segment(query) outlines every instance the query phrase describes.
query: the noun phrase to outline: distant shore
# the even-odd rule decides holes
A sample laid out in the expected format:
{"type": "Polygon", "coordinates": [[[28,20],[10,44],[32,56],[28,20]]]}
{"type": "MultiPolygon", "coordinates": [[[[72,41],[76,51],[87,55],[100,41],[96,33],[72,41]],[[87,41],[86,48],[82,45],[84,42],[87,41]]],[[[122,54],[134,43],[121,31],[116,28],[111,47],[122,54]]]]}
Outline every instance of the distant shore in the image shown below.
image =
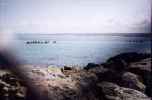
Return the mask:
{"type": "Polygon", "coordinates": [[[42,35],[46,36],[49,35],[79,35],[77,36],[83,35],[81,36],[86,35],[91,36],[95,35],[96,37],[96,35],[109,36],[120,36],[133,37],[131,36],[140,37],[151,37],[152,35],[151,33],[14,33],[17,35],[28,35],[26,36],[31,35],[35,35],[33,36],[42,35]]]}

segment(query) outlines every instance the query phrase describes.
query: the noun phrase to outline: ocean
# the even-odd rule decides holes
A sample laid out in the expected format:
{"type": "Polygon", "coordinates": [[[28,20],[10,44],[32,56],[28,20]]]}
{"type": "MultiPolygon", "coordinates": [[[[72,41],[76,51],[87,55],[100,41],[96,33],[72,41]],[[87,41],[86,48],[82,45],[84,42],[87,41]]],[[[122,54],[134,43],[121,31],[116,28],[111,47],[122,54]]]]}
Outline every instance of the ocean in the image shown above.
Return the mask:
{"type": "Polygon", "coordinates": [[[36,64],[40,65],[41,64],[45,65],[66,66],[64,65],[71,66],[85,66],[89,63],[100,63],[105,62],[108,58],[124,52],[136,52],[147,53],[151,53],[151,40],[149,36],[145,36],[127,35],[123,35],[117,34],[119,35],[115,35],[109,34],[111,35],[101,34],[16,34],[16,38],[14,39],[15,43],[15,49],[16,55],[20,60],[23,64],[36,64]]]}

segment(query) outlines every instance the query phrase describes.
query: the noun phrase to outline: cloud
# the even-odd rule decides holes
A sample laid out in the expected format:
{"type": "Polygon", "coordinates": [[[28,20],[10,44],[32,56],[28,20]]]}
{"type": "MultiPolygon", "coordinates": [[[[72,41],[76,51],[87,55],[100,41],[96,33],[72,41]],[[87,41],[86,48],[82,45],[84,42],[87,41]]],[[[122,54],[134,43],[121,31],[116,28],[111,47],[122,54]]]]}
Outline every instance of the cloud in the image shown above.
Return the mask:
{"type": "Polygon", "coordinates": [[[9,0],[6,2],[10,4],[7,9],[7,7],[6,6],[6,11],[4,10],[3,9],[0,18],[1,23],[0,24],[0,28],[2,27],[7,29],[11,29],[18,33],[22,32],[45,33],[45,32],[50,33],[104,33],[134,33],[143,32],[149,30],[149,23],[147,26],[147,22],[150,15],[149,14],[149,8],[145,6],[148,3],[142,0],[138,1],[137,0],[133,1],[129,0],[125,1],[118,0],[117,2],[114,0],[102,0],[104,1],[97,0],[88,2],[87,0],[83,0],[82,4],[78,2],[74,3],[69,1],[63,3],[63,2],[56,1],[52,0],[48,1],[48,3],[43,1],[39,2],[37,2],[36,6],[32,0],[30,4],[24,1],[17,2],[17,0],[14,0],[13,4],[12,5],[9,0]],[[49,2],[51,1],[52,3],[51,8],[49,2]],[[134,6],[136,3],[136,7],[134,6]]]}
{"type": "Polygon", "coordinates": [[[137,32],[144,33],[150,33],[151,31],[151,23],[150,19],[141,19],[143,20],[139,20],[138,22],[132,24],[130,27],[132,30],[136,30],[137,32]]]}
{"type": "Polygon", "coordinates": [[[139,31],[146,32],[146,33],[150,33],[151,31],[151,23],[149,21],[145,20],[138,24],[139,28],[138,26],[139,31]]]}

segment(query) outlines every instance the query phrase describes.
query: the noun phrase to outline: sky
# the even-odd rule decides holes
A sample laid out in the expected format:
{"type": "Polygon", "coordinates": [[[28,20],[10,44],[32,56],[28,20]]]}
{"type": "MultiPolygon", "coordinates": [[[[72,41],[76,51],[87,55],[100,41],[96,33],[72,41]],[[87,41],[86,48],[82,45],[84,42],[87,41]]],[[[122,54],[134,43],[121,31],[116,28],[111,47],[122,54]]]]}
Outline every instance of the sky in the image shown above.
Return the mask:
{"type": "Polygon", "coordinates": [[[55,33],[101,33],[99,34],[106,33],[148,33],[150,32],[151,24],[151,0],[0,0],[0,31],[2,32],[25,33],[50,33],[48,34],[55,33]]]}

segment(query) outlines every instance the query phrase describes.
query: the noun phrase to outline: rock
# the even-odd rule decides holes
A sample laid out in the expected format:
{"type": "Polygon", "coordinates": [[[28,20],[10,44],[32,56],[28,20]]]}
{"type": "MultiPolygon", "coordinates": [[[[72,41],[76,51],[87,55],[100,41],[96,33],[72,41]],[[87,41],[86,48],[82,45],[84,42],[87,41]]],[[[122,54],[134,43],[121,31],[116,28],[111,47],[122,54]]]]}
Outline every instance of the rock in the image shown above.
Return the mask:
{"type": "Polygon", "coordinates": [[[92,68],[99,67],[99,65],[97,64],[91,63],[87,63],[89,64],[85,67],[83,68],[86,70],[88,70],[92,68]]]}
{"type": "Polygon", "coordinates": [[[144,59],[140,61],[136,62],[130,63],[128,69],[136,69],[146,71],[151,72],[151,65],[152,59],[150,58],[146,58],[148,59],[144,59]]]}
{"type": "MultiPolygon", "coordinates": [[[[25,75],[27,75],[30,81],[35,88],[34,88],[37,92],[39,96],[36,95],[35,90],[32,95],[31,93],[33,92],[28,92],[29,96],[26,96],[30,98],[34,93],[38,99],[34,100],[39,100],[39,98],[44,97],[49,97],[49,99],[49,100],[150,100],[151,99],[147,96],[150,96],[152,84],[150,74],[151,76],[150,59],[147,58],[150,55],[135,53],[125,53],[111,58],[105,63],[103,64],[98,64],[90,63],[83,69],[72,67],[64,66],[63,68],[54,66],[45,66],[47,65],[41,66],[42,65],[36,66],[32,65],[24,66],[25,75]],[[145,90],[146,87],[146,95],[144,94],[145,90]],[[146,58],[146,59],[143,60],[143,58],[146,58]]],[[[27,89],[18,78],[11,73],[7,72],[4,72],[0,70],[0,100],[25,100],[26,93],[26,89],[27,89]]],[[[48,100],[48,99],[40,99],[41,100],[48,100]]]]}
{"type": "Polygon", "coordinates": [[[147,54],[132,52],[128,52],[130,53],[122,53],[116,56],[112,57],[106,61],[108,62],[112,60],[118,60],[122,59],[123,60],[127,63],[135,62],[139,61],[143,59],[150,58],[151,56],[151,54],[147,54]]]}
{"type": "Polygon", "coordinates": [[[6,70],[1,70],[0,68],[0,72],[2,72],[0,75],[0,100],[25,100],[26,94],[26,87],[23,85],[22,84],[20,80],[14,75],[10,72],[6,70]]]}
{"type": "Polygon", "coordinates": [[[129,88],[135,89],[140,91],[144,92],[146,87],[145,86],[142,82],[143,81],[139,79],[141,78],[137,75],[129,72],[118,72],[114,70],[110,70],[102,67],[95,67],[97,68],[93,68],[88,71],[95,74],[96,74],[97,77],[99,82],[104,81],[106,81],[113,82],[124,87],[129,88]]]}
{"type": "Polygon", "coordinates": [[[32,79],[34,81],[38,81],[39,79],[39,81],[51,79],[60,78],[64,78],[65,76],[62,72],[60,68],[53,66],[47,66],[49,67],[41,68],[36,68],[38,67],[32,68],[29,70],[27,72],[29,79],[32,79]]]}
{"type": "Polygon", "coordinates": [[[2,76],[2,81],[3,81],[10,84],[10,85],[17,86],[17,84],[18,86],[17,81],[20,81],[16,78],[17,77],[11,74],[6,74],[2,76]]]}
{"type": "Polygon", "coordinates": [[[118,83],[120,82],[122,78],[121,79],[123,72],[118,72],[114,70],[108,69],[108,70],[102,73],[98,73],[96,74],[98,78],[98,81],[101,81],[99,82],[103,81],[107,81],[111,82],[118,83]]]}
{"type": "Polygon", "coordinates": [[[104,94],[105,99],[112,100],[150,100],[150,98],[149,98],[144,94],[143,93],[133,89],[125,88],[119,86],[113,83],[107,82],[101,82],[103,83],[98,83],[98,87],[101,88],[102,92],[103,96],[104,94]]]}
{"type": "Polygon", "coordinates": [[[60,68],[52,66],[48,66],[47,70],[49,74],[50,73],[61,74],[63,74],[60,68]]]}
{"type": "Polygon", "coordinates": [[[129,52],[131,53],[123,53],[116,56],[112,57],[108,59],[105,65],[109,68],[111,68],[119,71],[120,69],[120,71],[126,69],[131,62],[136,62],[146,58],[148,58],[152,55],[148,54],[145,54],[133,52],[129,52]]]}
{"type": "Polygon", "coordinates": [[[109,71],[109,69],[102,67],[104,66],[98,66],[100,67],[95,67],[88,70],[88,72],[96,74],[102,74],[108,71],[109,71]]]}
{"type": "Polygon", "coordinates": [[[62,72],[60,68],[56,67],[48,66],[47,72],[48,72],[50,79],[51,77],[54,78],[58,78],[56,77],[62,78],[66,77],[65,76],[62,72]]]}
{"type": "Polygon", "coordinates": [[[144,84],[139,80],[139,76],[138,76],[134,74],[129,72],[125,72],[122,76],[121,84],[124,88],[125,87],[138,90],[142,92],[145,92],[145,88],[146,88],[144,84]]]}
{"type": "Polygon", "coordinates": [[[40,68],[34,68],[36,69],[32,69],[32,73],[35,74],[39,75],[43,77],[47,75],[47,74],[45,70],[41,70],[40,68]]]}
{"type": "Polygon", "coordinates": [[[121,59],[111,59],[113,60],[108,60],[106,63],[106,67],[119,72],[125,70],[127,68],[128,64],[128,63],[124,61],[126,60],[121,59]]]}
{"type": "Polygon", "coordinates": [[[87,71],[85,70],[78,70],[74,68],[70,69],[72,70],[64,70],[63,68],[63,73],[67,75],[66,76],[64,79],[59,79],[55,80],[57,79],[53,80],[55,81],[49,80],[49,91],[48,93],[50,98],[54,100],[99,100],[97,96],[95,95],[98,93],[95,93],[97,89],[95,86],[96,84],[97,78],[95,74],[87,71]]]}
{"type": "Polygon", "coordinates": [[[61,68],[62,73],[67,77],[68,77],[75,73],[78,73],[80,69],[74,67],[70,67],[64,66],[65,67],[61,68]]]}
{"type": "Polygon", "coordinates": [[[152,80],[151,69],[151,65],[152,61],[151,63],[151,58],[146,58],[148,59],[144,59],[140,61],[136,62],[130,63],[128,67],[128,71],[129,71],[138,75],[142,77],[143,82],[146,86],[146,94],[151,97],[152,97],[152,80]]]}
{"type": "Polygon", "coordinates": [[[63,70],[72,70],[74,68],[66,66],[65,66],[64,65],[63,70]]]}

